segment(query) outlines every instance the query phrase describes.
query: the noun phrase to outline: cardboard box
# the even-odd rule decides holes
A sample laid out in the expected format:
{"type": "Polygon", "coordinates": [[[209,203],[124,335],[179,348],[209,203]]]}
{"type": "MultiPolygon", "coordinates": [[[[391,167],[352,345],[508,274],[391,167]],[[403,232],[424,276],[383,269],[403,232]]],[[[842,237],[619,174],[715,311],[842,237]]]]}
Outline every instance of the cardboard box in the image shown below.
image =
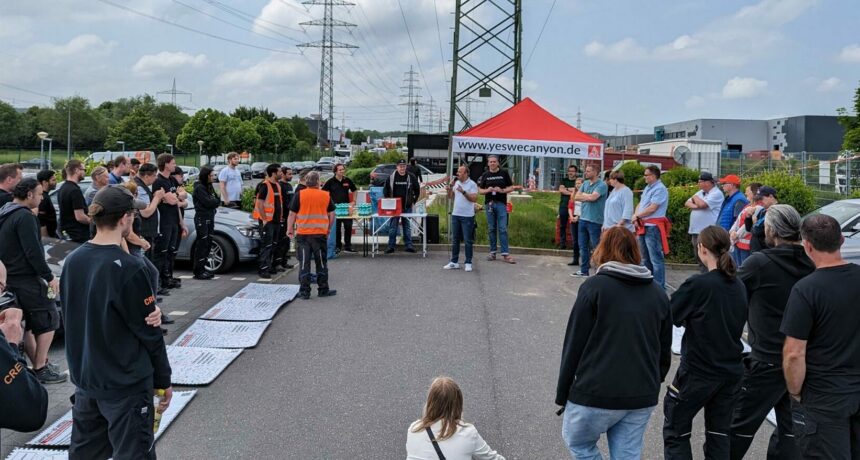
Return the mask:
{"type": "Polygon", "coordinates": [[[378,205],[378,214],[381,216],[398,216],[402,214],[402,201],[398,198],[380,198],[378,205]]]}

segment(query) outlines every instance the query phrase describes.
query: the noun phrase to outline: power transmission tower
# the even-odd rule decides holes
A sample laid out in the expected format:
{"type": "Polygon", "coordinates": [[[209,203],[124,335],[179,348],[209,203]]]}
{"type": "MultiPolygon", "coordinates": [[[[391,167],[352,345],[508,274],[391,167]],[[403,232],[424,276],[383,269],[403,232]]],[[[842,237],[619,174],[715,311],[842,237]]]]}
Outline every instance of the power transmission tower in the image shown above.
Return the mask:
{"type": "Polygon", "coordinates": [[[473,104],[484,104],[485,101],[476,98],[470,97],[462,99],[461,104],[465,107],[464,110],[465,117],[467,120],[471,120],[471,109],[473,104]]]}
{"type": "Polygon", "coordinates": [[[522,74],[522,0],[456,0],[453,51],[449,129],[451,135],[473,126],[465,111],[470,104],[465,101],[477,91],[484,98],[495,92],[512,105],[520,101],[522,96],[521,86],[522,74]]]}
{"type": "Polygon", "coordinates": [[[426,108],[425,113],[425,117],[427,129],[427,134],[433,133],[434,127],[434,122],[436,107],[435,102],[431,96],[430,102],[424,105],[426,108]]]}
{"type": "Polygon", "coordinates": [[[415,72],[410,64],[410,70],[404,73],[403,85],[401,88],[406,92],[400,96],[407,100],[399,105],[407,106],[407,116],[406,131],[410,133],[419,131],[419,110],[420,104],[419,99],[421,98],[420,91],[419,81],[417,76],[419,72],[415,72]]]}
{"type": "MultiPolygon", "coordinates": [[[[319,110],[320,118],[317,130],[318,147],[323,148],[324,141],[331,141],[334,119],[333,84],[333,49],[354,49],[359,48],[354,45],[333,40],[334,27],[353,27],[357,25],[335,19],[333,15],[334,6],[351,6],[355,4],[342,0],[306,0],[301,3],[307,5],[324,5],[324,18],[300,23],[301,26],[323,26],[322,40],[296,45],[301,48],[321,48],[321,54],[319,110]],[[323,128],[323,117],[327,117],[326,122],[328,133],[323,128]]],[[[332,150],[334,145],[330,143],[330,147],[332,150]]]]}
{"type": "Polygon", "coordinates": [[[576,124],[576,128],[580,130],[582,129],[581,126],[581,112],[579,106],[577,112],[576,124]]]}
{"type": "Polygon", "coordinates": [[[186,107],[182,107],[177,105],[177,95],[187,95],[189,98],[189,102],[193,102],[193,96],[191,92],[180,91],[176,89],[176,80],[174,77],[171,89],[157,92],[157,95],[171,95],[171,104],[182,110],[186,110],[186,107]]]}

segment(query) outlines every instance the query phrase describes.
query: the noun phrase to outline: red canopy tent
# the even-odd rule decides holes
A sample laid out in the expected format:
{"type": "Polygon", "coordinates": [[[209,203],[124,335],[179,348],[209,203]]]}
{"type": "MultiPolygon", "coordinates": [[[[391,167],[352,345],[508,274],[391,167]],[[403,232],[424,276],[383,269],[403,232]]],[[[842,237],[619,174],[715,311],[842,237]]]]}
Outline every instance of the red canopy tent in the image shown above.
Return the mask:
{"type": "Polygon", "coordinates": [[[479,124],[452,137],[452,154],[486,154],[560,158],[590,160],[601,160],[603,156],[603,142],[581,131],[548,112],[531,99],[527,98],[503,112],[479,124]]]}

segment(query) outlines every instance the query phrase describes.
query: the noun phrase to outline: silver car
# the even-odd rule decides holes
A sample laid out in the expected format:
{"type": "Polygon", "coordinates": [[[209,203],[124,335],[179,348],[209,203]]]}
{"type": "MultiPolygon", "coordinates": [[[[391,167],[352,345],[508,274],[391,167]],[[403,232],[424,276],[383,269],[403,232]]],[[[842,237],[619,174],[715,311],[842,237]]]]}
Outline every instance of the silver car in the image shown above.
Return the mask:
{"type": "Polygon", "coordinates": [[[860,264],[860,199],[846,199],[833,202],[814,211],[809,214],[825,214],[834,217],[838,222],[842,230],[845,240],[841,249],[841,254],[845,260],[853,263],[860,264]]]}

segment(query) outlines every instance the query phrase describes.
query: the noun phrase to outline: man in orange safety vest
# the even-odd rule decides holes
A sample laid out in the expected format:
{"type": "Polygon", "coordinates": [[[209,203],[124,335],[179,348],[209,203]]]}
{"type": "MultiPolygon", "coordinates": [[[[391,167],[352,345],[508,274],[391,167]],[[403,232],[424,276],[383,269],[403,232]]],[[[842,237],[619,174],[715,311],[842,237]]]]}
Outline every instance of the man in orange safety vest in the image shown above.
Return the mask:
{"type": "Polygon", "coordinates": [[[299,278],[300,288],[298,297],[302,299],[310,299],[311,281],[310,265],[313,258],[315,265],[319,297],[326,297],[335,295],[337,290],[329,289],[327,261],[327,238],[335,219],[335,206],[331,199],[329,193],[320,189],[319,179],[319,172],[311,171],[305,178],[307,188],[297,191],[290,205],[290,211],[287,224],[288,228],[287,236],[296,242],[296,253],[300,266],[299,278]]]}
{"type": "Polygon", "coordinates": [[[280,169],[280,164],[270,164],[266,169],[266,179],[257,185],[255,196],[255,205],[252,218],[258,220],[261,236],[261,247],[258,262],[258,271],[260,278],[270,279],[272,275],[278,272],[273,265],[273,259],[274,249],[279,242],[281,233],[279,229],[281,220],[283,214],[281,194],[281,189],[277,179],[277,174],[280,169]]]}

